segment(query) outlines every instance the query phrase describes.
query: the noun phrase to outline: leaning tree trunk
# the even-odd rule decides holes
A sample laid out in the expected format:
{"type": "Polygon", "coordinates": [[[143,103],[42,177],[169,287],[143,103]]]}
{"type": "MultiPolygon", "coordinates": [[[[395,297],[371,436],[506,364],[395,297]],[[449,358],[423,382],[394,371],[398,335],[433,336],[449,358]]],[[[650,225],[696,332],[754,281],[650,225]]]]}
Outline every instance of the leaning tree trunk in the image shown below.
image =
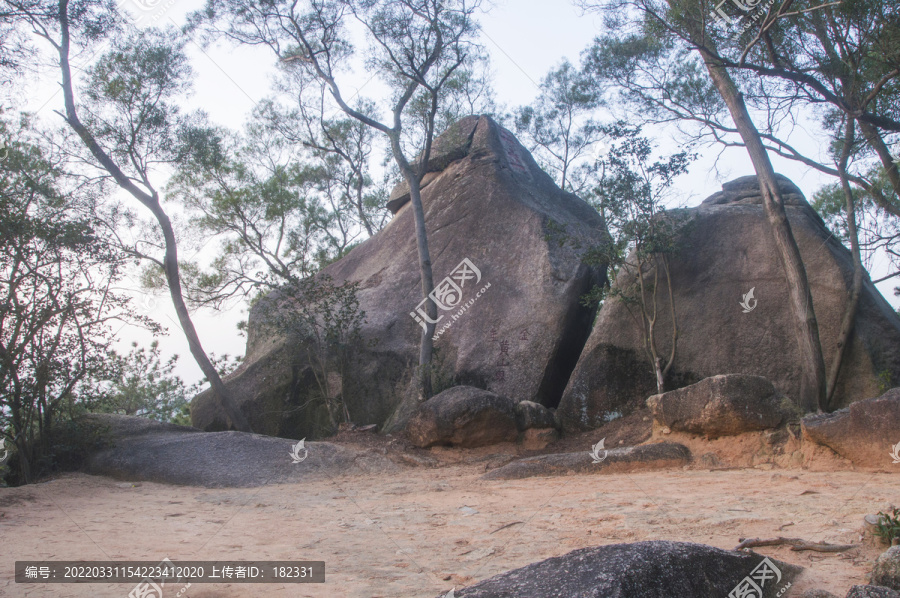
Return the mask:
{"type": "Polygon", "coordinates": [[[726,104],[746,147],[758,176],[764,207],[774,238],[776,248],[787,278],[791,309],[797,325],[797,334],[802,366],[799,405],[807,411],[820,410],[825,406],[826,384],[825,369],[817,323],[805,268],[788,220],[774,170],[760,136],[750,116],[742,95],[724,66],[709,52],[701,46],[699,50],[713,83],[726,104]]]}
{"type": "Polygon", "coordinates": [[[845,197],[845,203],[847,214],[848,235],[850,240],[853,263],[853,274],[848,304],[845,310],[838,339],[829,374],[826,395],[826,410],[831,411],[835,408],[834,401],[834,395],[844,357],[846,353],[854,326],[865,272],[861,259],[855,211],[855,201],[849,181],[847,169],[851,146],[855,136],[853,118],[848,118],[845,131],[844,144],[838,166],[841,187],[845,197]]]}
{"type": "Polygon", "coordinates": [[[183,298],[177,256],[177,244],[171,222],[160,204],[155,192],[151,195],[133,183],[99,144],[77,115],[69,59],[68,3],[64,0],[60,2],[59,12],[61,42],[58,50],[62,75],[66,121],[99,163],[119,185],[153,213],[163,233],[165,241],[164,269],[171,297],[181,326],[188,342],[191,353],[211,385],[233,427],[240,431],[252,432],[250,425],[227,390],[218,373],[204,352],[183,298]]]}

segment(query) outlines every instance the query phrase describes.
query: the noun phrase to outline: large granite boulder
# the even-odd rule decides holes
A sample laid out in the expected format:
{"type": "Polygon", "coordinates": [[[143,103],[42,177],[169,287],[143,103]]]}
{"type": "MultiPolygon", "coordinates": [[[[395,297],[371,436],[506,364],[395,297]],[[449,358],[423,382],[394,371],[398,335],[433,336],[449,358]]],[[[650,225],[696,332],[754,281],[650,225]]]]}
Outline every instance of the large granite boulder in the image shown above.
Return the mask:
{"type": "MultiPolygon", "coordinates": [[[[679,334],[676,357],[666,382],[667,390],[679,388],[718,374],[743,374],[763,376],[772,382],[777,390],[796,404],[799,399],[801,365],[785,275],[763,207],[756,176],[733,180],[696,208],[675,211],[675,216],[687,218],[681,250],[669,259],[679,334]],[[746,296],[746,310],[740,304],[746,296]]],[[[632,313],[633,307],[613,298],[604,302],[556,413],[566,432],[600,427],[613,413],[627,413],[641,406],[647,397],[657,393],[653,369],[644,349],[640,325],[632,313]]],[[[848,297],[852,276],[852,255],[831,233],[794,184],[779,176],[790,224],[803,258],[810,283],[826,365],[831,363],[848,297]]],[[[856,322],[834,395],[838,407],[876,395],[884,375],[900,381],[900,318],[868,280],[864,282],[856,322]]],[[[666,295],[662,295],[657,323],[659,353],[669,355],[671,322],[666,295]]],[[[626,287],[635,283],[624,274],[615,284],[626,287]]],[[[660,272],[660,289],[666,284],[665,274],[660,272]]]]}
{"type": "Polygon", "coordinates": [[[653,414],[654,420],[672,430],[705,435],[712,438],[777,427],[788,414],[782,406],[781,398],[770,381],[762,377],[736,374],[710,377],[695,384],[647,398],[647,404],[653,414]]]}
{"type": "Polygon", "coordinates": [[[457,446],[470,448],[505,442],[515,441],[518,435],[516,424],[516,403],[512,400],[489,391],[467,386],[457,386],[444,391],[422,403],[409,419],[406,430],[409,440],[416,446],[423,448],[439,445],[457,446]]]}
{"type": "Polygon", "coordinates": [[[644,541],[631,544],[617,544],[580,549],[495,576],[454,592],[456,598],[661,598],[749,596],[768,598],[784,595],[784,589],[792,586],[802,571],[800,567],[749,552],[727,551],[701,544],[664,541],[644,541]],[[731,593],[740,586],[740,593],[731,593]]]}
{"type": "MultiPolygon", "coordinates": [[[[579,297],[604,280],[602,270],[583,264],[584,252],[608,238],[602,217],[584,201],[559,189],[512,134],[489,117],[466,117],[437,140],[427,186],[422,193],[434,275],[444,309],[439,309],[435,346],[446,379],[555,408],[588,334],[594,313],[579,304],[579,297]],[[563,227],[567,233],[564,243],[552,233],[563,227]]],[[[396,215],[383,230],[322,271],[336,283],[358,282],[358,299],[367,319],[353,364],[342,373],[334,370],[318,377],[310,364],[308,341],[285,338],[265,316],[269,299],[260,300],[249,312],[247,355],[239,368],[224,380],[256,432],[272,435],[317,438],[333,431],[317,383],[327,378],[332,394],[346,403],[350,417],[356,424],[377,424],[386,432],[400,429],[418,404],[409,384],[417,367],[423,303],[412,207],[400,191],[394,194],[396,215]]],[[[191,412],[193,425],[208,431],[227,429],[226,418],[208,390],[193,399],[191,412]]]]}
{"type": "Polygon", "coordinates": [[[860,466],[888,470],[896,470],[900,465],[896,465],[892,454],[900,453],[900,394],[900,388],[894,388],[879,397],[856,402],[849,407],[827,414],[810,415],[801,420],[801,428],[804,439],[830,448],[843,457],[860,466]]]}

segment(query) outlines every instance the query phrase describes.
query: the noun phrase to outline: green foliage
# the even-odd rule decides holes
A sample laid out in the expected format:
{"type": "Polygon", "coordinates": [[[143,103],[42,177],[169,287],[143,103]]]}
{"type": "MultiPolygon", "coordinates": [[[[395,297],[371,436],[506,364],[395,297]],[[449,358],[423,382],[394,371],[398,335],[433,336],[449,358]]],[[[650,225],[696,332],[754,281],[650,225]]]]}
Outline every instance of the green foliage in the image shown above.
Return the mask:
{"type": "Polygon", "coordinates": [[[552,69],[542,81],[539,94],[532,105],[520,107],[514,113],[514,123],[516,131],[535,156],[541,166],[554,176],[559,186],[565,190],[580,194],[589,190],[594,170],[593,164],[588,154],[603,135],[602,129],[594,117],[600,102],[600,94],[590,80],[569,62],[565,59],[559,66],[552,69]]]}
{"type": "Polygon", "coordinates": [[[147,417],[162,422],[171,422],[177,419],[183,420],[183,415],[190,398],[188,389],[182,380],[173,373],[179,355],[172,355],[168,360],[162,361],[158,340],[154,340],[148,350],[133,342],[131,351],[123,355],[114,352],[110,352],[112,374],[106,395],[91,407],[91,411],[147,417]]]}
{"type": "MultiPolygon", "coordinates": [[[[113,340],[112,323],[141,320],[128,309],[128,298],[114,291],[126,264],[126,257],[105,234],[108,222],[100,216],[95,195],[70,179],[59,156],[41,144],[27,122],[8,145],[9,153],[0,163],[0,307],[0,430],[8,445],[16,445],[15,462],[9,462],[16,480],[26,482],[48,471],[44,458],[49,454],[55,428],[88,402],[97,393],[97,382],[108,372],[107,351],[113,340]]],[[[6,138],[7,122],[0,120],[0,135],[6,138]]]]}
{"type": "Polygon", "coordinates": [[[881,371],[877,374],[878,388],[880,394],[883,394],[889,390],[894,387],[890,370],[886,369],[881,371]]]}
{"type": "Polygon", "coordinates": [[[337,284],[327,275],[306,278],[295,285],[280,288],[259,303],[261,323],[273,333],[287,337],[293,345],[303,348],[302,361],[312,368],[317,387],[310,400],[326,407],[333,429],[338,423],[352,421],[347,405],[345,394],[353,384],[355,358],[364,341],[361,335],[361,328],[366,319],[365,312],[360,309],[358,296],[359,282],[337,284]]]}
{"type": "Polygon", "coordinates": [[[875,535],[884,539],[890,545],[895,538],[900,538],[900,508],[894,508],[888,513],[878,512],[879,521],[876,525],[875,535]]]}

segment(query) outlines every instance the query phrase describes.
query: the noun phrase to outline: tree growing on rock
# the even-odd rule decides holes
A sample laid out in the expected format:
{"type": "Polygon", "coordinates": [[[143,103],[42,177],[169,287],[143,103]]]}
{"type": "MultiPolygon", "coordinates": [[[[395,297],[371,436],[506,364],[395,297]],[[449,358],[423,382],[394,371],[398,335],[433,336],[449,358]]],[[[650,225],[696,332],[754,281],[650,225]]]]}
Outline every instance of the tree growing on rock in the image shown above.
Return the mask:
{"type": "MultiPolygon", "coordinates": [[[[195,16],[194,23],[206,25],[212,34],[220,34],[240,43],[268,46],[282,65],[294,66],[300,76],[310,77],[324,85],[337,107],[349,116],[382,133],[388,139],[392,157],[409,188],[414,218],[423,296],[428,297],[434,289],[431,258],[421,194],[421,181],[427,171],[439,114],[459,75],[478,53],[473,40],[478,28],[473,16],[480,4],[479,0],[347,0],[298,2],[278,0],[261,4],[247,0],[208,0],[205,9],[195,16]],[[354,103],[341,79],[355,59],[363,57],[366,67],[381,78],[391,91],[390,105],[383,119],[367,113],[361,100],[354,103]],[[365,31],[367,43],[358,51],[347,35],[351,25],[360,27],[365,31]]],[[[429,398],[431,392],[427,363],[431,362],[437,307],[431,299],[425,302],[429,321],[421,336],[419,360],[419,399],[429,398]]]]}
{"type": "Polygon", "coordinates": [[[611,141],[611,151],[601,159],[599,181],[594,195],[597,206],[605,216],[613,242],[591,249],[588,261],[596,265],[608,264],[610,280],[615,281],[608,289],[596,287],[582,299],[587,304],[611,300],[623,301],[640,330],[646,356],[653,369],[658,392],[662,393],[676,356],[678,339],[680,334],[669,266],[669,256],[679,250],[688,221],[685,215],[665,209],[665,203],[670,197],[673,179],[686,171],[694,156],[686,151],[652,161],[653,149],[649,140],[642,136],[640,128],[630,128],[621,123],[604,128],[611,141]],[[662,310],[668,312],[668,331],[660,330],[662,310]]]}
{"type": "Polygon", "coordinates": [[[595,64],[597,73],[627,81],[625,89],[636,94],[642,108],[652,113],[667,112],[669,103],[681,108],[686,104],[701,121],[726,109],[758,176],[764,207],[786,277],[790,300],[790,308],[797,325],[798,348],[804,364],[799,403],[805,410],[822,410],[826,404],[826,374],[818,326],[805,267],[789,223],[773,166],[761,134],[750,114],[744,91],[732,75],[729,64],[718,51],[720,39],[713,32],[714,3],[676,0],[580,0],[584,8],[604,12],[613,32],[598,40],[595,64]],[[643,94],[647,89],[661,91],[659,96],[643,94]]]}

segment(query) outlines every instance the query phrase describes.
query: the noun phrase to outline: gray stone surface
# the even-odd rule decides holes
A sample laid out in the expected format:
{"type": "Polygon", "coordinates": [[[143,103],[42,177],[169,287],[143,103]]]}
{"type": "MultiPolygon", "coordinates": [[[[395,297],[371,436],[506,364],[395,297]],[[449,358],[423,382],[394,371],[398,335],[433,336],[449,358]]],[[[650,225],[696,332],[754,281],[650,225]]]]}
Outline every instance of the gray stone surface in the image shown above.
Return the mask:
{"type": "Polygon", "coordinates": [[[873,585],[882,586],[890,588],[894,590],[900,591],[900,546],[893,546],[877,557],[869,582],[873,585]]]}
{"type": "Polygon", "coordinates": [[[297,482],[311,478],[398,471],[402,469],[385,456],[368,451],[324,442],[305,442],[307,458],[295,464],[290,454],[296,441],[233,431],[206,433],[196,429],[152,422],[143,418],[124,416],[95,416],[88,422],[107,432],[110,442],[108,447],[98,451],[88,457],[84,469],[86,473],[130,481],[146,481],[180,485],[208,487],[255,487],[267,484],[297,482]]]}
{"type": "MultiPolygon", "coordinates": [[[[794,322],[784,273],[758,191],[755,177],[743,177],[724,185],[724,189],[696,208],[675,212],[691,218],[683,249],[669,260],[679,331],[677,354],[666,384],[669,391],[718,374],[744,374],[764,376],[789,400],[798,402],[801,369],[794,322]],[[745,314],[739,303],[752,288],[757,302],[753,310],[745,314]]],[[[644,351],[638,322],[621,301],[605,301],[556,412],[566,432],[600,427],[611,412],[628,413],[641,406],[647,397],[657,393],[652,367],[644,351]]],[[[788,194],[786,211],[808,272],[826,365],[831,363],[848,297],[852,274],[852,255],[837,240],[791,182],[782,177],[781,189],[788,194]]],[[[838,408],[877,395],[884,372],[900,381],[900,318],[868,280],[863,287],[856,323],[835,393],[838,408]]],[[[661,354],[668,354],[670,321],[667,304],[663,302],[656,327],[661,333],[658,344],[661,354]]],[[[616,284],[631,285],[635,281],[623,276],[616,284]]]]}
{"type": "Polygon", "coordinates": [[[537,403],[530,401],[520,401],[515,407],[516,424],[520,432],[534,428],[556,428],[556,423],[554,413],[549,409],[537,403]]]}
{"type": "Polygon", "coordinates": [[[900,598],[900,592],[898,592],[886,587],[870,585],[854,585],[848,592],[845,598],[900,598]]]}
{"type": "MultiPolygon", "coordinates": [[[[487,117],[479,117],[464,157],[450,150],[434,166],[443,168],[422,192],[435,282],[440,285],[466,258],[480,271],[480,280],[467,279],[460,300],[450,311],[439,310],[437,349],[446,374],[460,384],[482,387],[517,401],[529,400],[551,407],[556,406],[589,332],[594,313],[580,305],[579,298],[603,278],[603,269],[586,266],[582,259],[587,249],[605,241],[607,233],[602,218],[586,202],[559,189],[512,134],[487,117]],[[565,243],[551,232],[565,230],[565,243]]],[[[345,257],[322,270],[337,283],[358,281],[360,307],[367,315],[357,356],[343,377],[331,371],[332,387],[341,389],[354,424],[376,424],[386,433],[401,430],[417,404],[410,383],[417,366],[421,328],[411,315],[423,300],[412,210],[407,202],[381,232],[357,246],[345,257]]],[[[224,380],[256,432],[274,436],[322,438],[330,432],[328,419],[316,395],[317,385],[305,341],[289,340],[265,323],[266,298],[249,310],[247,352],[241,366],[224,380]]],[[[226,430],[228,423],[209,390],[192,401],[192,424],[207,431],[226,430]]]]}
{"type": "Polygon", "coordinates": [[[457,386],[444,391],[421,404],[411,417],[406,428],[407,437],[416,446],[424,448],[439,445],[456,446],[470,448],[505,442],[515,441],[518,435],[516,424],[516,405],[514,401],[491,392],[468,386],[457,386]]]}
{"type": "Polygon", "coordinates": [[[894,388],[879,397],[856,402],[849,407],[829,414],[811,415],[801,419],[802,434],[804,439],[830,448],[840,455],[863,467],[895,471],[898,466],[894,464],[891,455],[892,447],[900,441],[900,388],[894,388]]]}
{"type": "MultiPolygon", "coordinates": [[[[700,544],[663,541],[647,541],[630,544],[618,544],[580,549],[495,576],[455,592],[457,598],[726,598],[735,587],[763,561],[763,556],[754,553],[732,552],[700,544]]],[[[802,571],[800,567],[771,559],[781,578],[765,583],[763,598],[774,598],[779,590],[794,582],[802,571]]]]}
{"type": "Polygon", "coordinates": [[[712,438],[777,427],[789,413],[781,406],[781,399],[771,382],[762,377],[736,374],[714,376],[680,389],[649,397],[646,402],[656,421],[672,430],[705,435],[712,438]]]}
{"type": "Polygon", "coordinates": [[[576,474],[607,474],[681,467],[689,463],[691,459],[689,448],[677,443],[663,442],[659,443],[597,451],[601,459],[599,463],[595,463],[590,451],[551,454],[519,459],[490,472],[481,477],[488,480],[517,479],[532,477],[560,476],[576,474]]]}

